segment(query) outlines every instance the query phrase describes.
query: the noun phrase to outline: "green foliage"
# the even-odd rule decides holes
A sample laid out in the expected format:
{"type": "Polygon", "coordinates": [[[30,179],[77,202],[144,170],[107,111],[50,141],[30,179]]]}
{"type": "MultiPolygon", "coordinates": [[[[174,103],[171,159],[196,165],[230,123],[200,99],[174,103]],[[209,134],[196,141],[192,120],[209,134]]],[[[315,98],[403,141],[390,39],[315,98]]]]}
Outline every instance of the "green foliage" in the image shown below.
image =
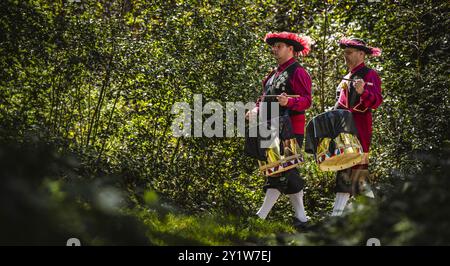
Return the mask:
{"type": "Polygon", "coordinates": [[[75,156],[58,152],[55,147],[35,137],[19,143],[1,141],[0,146],[0,186],[0,232],[2,245],[65,245],[67,240],[74,237],[81,239],[83,245],[147,245],[151,243],[142,233],[145,227],[133,217],[121,214],[120,209],[123,202],[123,195],[110,178],[101,178],[97,177],[95,181],[88,181],[86,176],[80,176],[75,169],[80,170],[81,165],[75,156]]]}

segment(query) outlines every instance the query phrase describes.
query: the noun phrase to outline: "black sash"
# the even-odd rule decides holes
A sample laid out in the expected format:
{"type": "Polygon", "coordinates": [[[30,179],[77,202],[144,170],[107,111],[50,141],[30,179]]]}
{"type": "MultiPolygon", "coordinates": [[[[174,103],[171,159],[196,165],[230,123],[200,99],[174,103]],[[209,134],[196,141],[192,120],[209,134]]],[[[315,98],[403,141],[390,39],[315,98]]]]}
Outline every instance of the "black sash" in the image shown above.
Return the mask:
{"type": "MultiPolygon", "coordinates": [[[[353,86],[353,82],[350,82],[349,93],[348,91],[347,100],[348,106],[351,108],[358,104],[360,101],[360,94],[357,93],[355,87],[353,86]]],[[[353,79],[357,77],[363,79],[364,79],[370,70],[371,69],[365,66],[363,67],[354,73],[350,76],[350,79],[353,79]]]]}

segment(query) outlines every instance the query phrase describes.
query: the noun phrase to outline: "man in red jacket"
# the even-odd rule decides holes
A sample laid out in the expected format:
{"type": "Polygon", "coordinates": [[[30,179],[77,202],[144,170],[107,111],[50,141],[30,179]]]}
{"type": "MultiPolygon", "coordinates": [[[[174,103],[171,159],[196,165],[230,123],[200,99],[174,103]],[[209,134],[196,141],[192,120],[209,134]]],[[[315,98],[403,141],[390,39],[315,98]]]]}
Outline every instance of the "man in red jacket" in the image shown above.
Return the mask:
{"type": "Polygon", "coordinates": [[[376,71],[367,67],[364,62],[366,55],[373,56],[377,56],[381,55],[381,49],[368,46],[363,40],[355,38],[348,39],[343,37],[339,43],[341,48],[344,49],[344,58],[349,72],[340,83],[338,87],[336,108],[346,109],[352,112],[354,122],[358,130],[358,138],[362,146],[364,154],[362,162],[354,167],[337,172],[336,181],[336,196],[332,216],[337,216],[341,215],[350,197],[356,195],[361,194],[370,197],[374,197],[367,180],[369,175],[368,168],[369,150],[372,133],[372,115],[371,110],[379,107],[383,100],[381,92],[381,81],[376,71]]]}
{"type": "MultiPolygon", "coordinates": [[[[277,69],[271,72],[263,81],[263,85],[264,91],[257,103],[257,107],[247,113],[247,117],[258,113],[260,101],[268,102],[263,95],[280,95],[276,98],[280,107],[280,114],[288,112],[294,134],[301,148],[303,142],[305,123],[305,110],[311,106],[311,78],[304,68],[296,61],[295,57],[299,55],[308,55],[310,48],[310,39],[305,36],[300,36],[294,33],[287,32],[269,33],[265,36],[265,42],[272,47],[272,52],[278,64],[277,69]],[[289,97],[286,95],[300,95],[300,97],[289,97]]],[[[297,228],[305,228],[307,220],[303,203],[303,194],[304,180],[301,178],[297,169],[293,168],[276,176],[269,176],[263,188],[266,193],[263,203],[257,214],[260,218],[265,219],[281,193],[287,194],[295,211],[294,224],[297,228]]]]}

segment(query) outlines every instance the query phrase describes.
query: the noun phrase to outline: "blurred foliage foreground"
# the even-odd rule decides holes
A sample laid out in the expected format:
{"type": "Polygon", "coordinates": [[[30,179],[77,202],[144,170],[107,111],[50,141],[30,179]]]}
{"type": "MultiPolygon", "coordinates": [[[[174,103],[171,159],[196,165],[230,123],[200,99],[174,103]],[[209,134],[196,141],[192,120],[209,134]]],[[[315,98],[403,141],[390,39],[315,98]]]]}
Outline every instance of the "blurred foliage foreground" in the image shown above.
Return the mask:
{"type": "Polygon", "coordinates": [[[438,158],[431,154],[421,155],[419,159],[425,164],[423,171],[411,176],[397,176],[390,194],[374,202],[364,198],[356,199],[342,218],[325,218],[314,225],[309,232],[297,232],[288,224],[278,221],[263,221],[252,217],[225,215],[215,211],[194,215],[180,209],[159,197],[155,191],[147,190],[128,198],[118,177],[112,174],[93,175],[95,171],[86,167],[77,156],[59,151],[54,143],[33,136],[20,143],[2,140],[0,144],[0,244],[25,245],[64,245],[69,238],[76,237],[85,245],[363,245],[368,238],[377,237],[385,244],[448,244],[450,233],[448,229],[450,208],[449,179],[443,177],[450,164],[450,149],[446,148],[444,157],[438,158]]]}
{"type": "Polygon", "coordinates": [[[35,138],[19,143],[2,141],[0,147],[0,205],[0,244],[23,245],[64,245],[68,239],[74,237],[80,239],[83,245],[253,245],[279,244],[281,240],[276,238],[280,232],[293,232],[293,229],[278,222],[264,222],[254,219],[238,218],[229,216],[225,217],[211,214],[203,215],[190,215],[165,202],[153,191],[146,191],[134,202],[128,200],[121,187],[116,176],[108,175],[89,179],[85,167],[74,154],[61,154],[55,145],[35,138]]]}
{"type": "Polygon", "coordinates": [[[383,245],[450,244],[449,134],[450,130],[449,0],[428,0],[352,1],[348,0],[310,1],[233,0],[213,1],[178,0],[169,1],[149,0],[87,1],[1,0],[0,5],[0,244],[64,245],[69,238],[78,238],[86,245],[365,245],[367,238],[379,238],[383,245]],[[333,106],[338,78],[347,72],[337,41],[343,36],[357,36],[384,50],[382,57],[368,58],[367,64],[379,72],[383,82],[383,104],[373,112],[374,124],[371,153],[371,175],[377,200],[355,199],[345,216],[335,220],[329,217],[333,202],[333,173],[320,171],[309,155],[300,169],[306,180],[305,207],[313,225],[310,232],[297,232],[290,226],[292,210],[285,195],[280,198],[265,222],[253,218],[264,197],[261,187],[265,180],[257,171],[257,163],[243,154],[243,138],[176,138],[170,133],[174,115],[170,112],[175,102],[187,102],[191,107],[194,94],[201,94],[205,103],[214,101],[224,106],[226,102],[253,102],[261,93],[261,80],[275,63],[263,38],[268,31],[289,31],[307,34],[315,41],[308,57],[298,59],[311,76],[313,83],[313,105],[305,112],[308,120],[333,106]]]}

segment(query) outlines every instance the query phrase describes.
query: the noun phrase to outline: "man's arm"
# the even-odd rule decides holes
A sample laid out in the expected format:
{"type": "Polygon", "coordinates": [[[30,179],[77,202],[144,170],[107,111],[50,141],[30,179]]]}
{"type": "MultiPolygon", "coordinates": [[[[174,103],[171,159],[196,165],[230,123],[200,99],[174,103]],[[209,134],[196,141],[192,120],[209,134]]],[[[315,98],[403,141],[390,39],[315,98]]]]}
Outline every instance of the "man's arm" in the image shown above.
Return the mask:
{"type": "Polygon", "coordinates": [[[301,97],[292,98],[288,98],[287,106],[289,110],[299,111],[303,111],[307,109],[311,106],[312,101],[311,100],[311,90],[312,84],[311,79],[308,73],[302,68],[297,68],[292,77],[290,81],[292,90],[294,94],[299,95],[301,97]]]}
{"type": "Polygon", "coordinates": [[[366,76],[364,79],[364,90],[361,95],[360,98],[360,103],[365,107],[369,108],[374,109],[378,108],[381,104],[383,100],[381,92],[381,80],[377,73],[373,70],[371,70],[366,76]],[[373,84],[374,85],[368,85],[367,83],[369,82],[373,84]]]}

